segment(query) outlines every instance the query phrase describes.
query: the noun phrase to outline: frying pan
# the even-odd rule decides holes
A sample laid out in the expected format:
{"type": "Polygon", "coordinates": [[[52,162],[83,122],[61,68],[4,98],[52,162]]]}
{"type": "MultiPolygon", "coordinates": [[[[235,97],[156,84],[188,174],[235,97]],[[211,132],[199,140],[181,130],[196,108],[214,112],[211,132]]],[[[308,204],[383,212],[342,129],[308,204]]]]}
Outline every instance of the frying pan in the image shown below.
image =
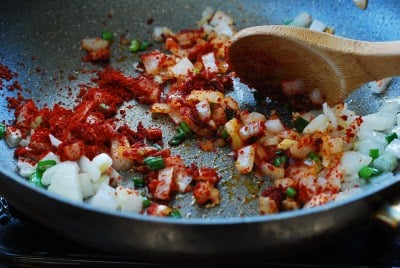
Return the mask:
{"type": "MultiPolygon", "coordinates": [[[[367,187],[364,192],[345,199],[315,208],[262,216],[257,215],[256,201],[250,197],[260,189],[259,182],[252,176],[238,176],[232,167],[234,162],[227,155],[227,149],[220,149],[215,153],[200,152],[194,141],[188,141],[183,146],[173,149],[173,153],[180,153],[187,163],[195,162],[205,166],[217,166],[222,177],[220,188],[223,200],[220,206],[210,209],[202,208],[192,204],[189,196],[179,196],[174,204],[182,207],[183,219],[153,217],[94,208],[86,204],[70,201],[33,186],[17,174],[13,152],[4,142],[0,142],[0,192],[14,207],[30,217],[72,239],[99,249],[120,254],[164,257],[233,256],[263,252],[266,257],[276,253],[286,254],[294,248],[338,234],[346,227],[366,220],[374,209],[388,199],[398,190],[400,177],[397,173],[367,187]]],[[[98,36],[105,29],[134,38],[149,40],[154,26],[166,26],[176,31],[196,27],[195,22],[201,18],[202,11],[208,6],[225,11],[234,19],[236,28],[266,24],[281,24],[302,12],[307,12],[335,29],[335,34],[346,37],[372,41],[400,40],[400,2],[396,0],[378,1],[371,0],[366,10],[358,9],[351,0],[326,1],[320,0],[242,1],[238,0],[220,1],[159,1],[155,0],[139,1],[101,1],[61,0],[45,1],[2,0],[0,10],[0,62],[19,75],[17,79],[24,89],[23,96],[33,98],[39,105],[61,103],[70,108],[74,103],[71,97],[77,94],[80,84],[90,83],[91,74],[82,70],[98,69],[102,66],[82,62],[83,53],[79,46],[80,39],[98,36]],[[76,79],[69,79],[72,74],[76,79]]],[[[396,77],[384,94],[374,95],[364,86],[347,99],[350,108],[361,114],[374,112],[383,99],[399,95],[400,83],[396,77]]],[[[136,126],[139,117],[145,126],[156,125],[163,129],[165,141],[174,135],[174,127],[163,118],[152,118],[145,112],[148,107],[134,103],[135,109],[125,120],[136,126]]],[[[110,63],[129,75],[134,75],[132,64],[138,57],[115,45],[112,49],[113,56],[110,63]]],[[[6,90],[7,81],[1,91],[0,108],[0,120],[7,123],[12,122],[14,112],[7,109],[6,96],[16,97],[17,91],[6,90]]],[[[237,82],[234,89],[241,93],[234,96],[244,105],[253,105],[254,100],[245,85],[237,82]]]]}

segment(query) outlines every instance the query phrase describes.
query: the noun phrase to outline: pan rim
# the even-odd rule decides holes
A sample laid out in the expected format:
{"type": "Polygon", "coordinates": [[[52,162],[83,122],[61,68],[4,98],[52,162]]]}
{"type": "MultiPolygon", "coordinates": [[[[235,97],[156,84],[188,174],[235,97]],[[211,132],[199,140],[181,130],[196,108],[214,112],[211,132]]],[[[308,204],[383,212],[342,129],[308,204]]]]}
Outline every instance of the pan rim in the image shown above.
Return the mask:
{"type": "MultiPolygon", "coordinates": [[[[64,205],[71,206],[82,211],[93,213],[100,215],[106,215],[110,217],[137,221],[179,225],[234,225],[250,223],[256,223],[280,221],[287,219],[302,217],[327,212],[336,208],[348,206],[356,202],[372,196],[377,193],[394,186],[400,183],[400,174],[392,174],[391,179],[384,179],[380,184],[366,187],[361,192],[350,194],[352,195],[332,202],[311,208],[304,208],[297,210],[280,212],[275,214],[262,215],[223,217],[204,218],[196,217],[177,218],[167,217],[157,217],[136,213],[117,210],[110,210],[93,206],[84,202],[76,201],[63,197],[55,193],[50,192],[47,190],[36,187],[26,180],[21,177],[13,171],[0,169],[0,180],[9,180],[30,191],[36,192],[44,197],[60,203],[64,205]]],[[[1,193],[7,198],[7,190],[1,193]]]]}

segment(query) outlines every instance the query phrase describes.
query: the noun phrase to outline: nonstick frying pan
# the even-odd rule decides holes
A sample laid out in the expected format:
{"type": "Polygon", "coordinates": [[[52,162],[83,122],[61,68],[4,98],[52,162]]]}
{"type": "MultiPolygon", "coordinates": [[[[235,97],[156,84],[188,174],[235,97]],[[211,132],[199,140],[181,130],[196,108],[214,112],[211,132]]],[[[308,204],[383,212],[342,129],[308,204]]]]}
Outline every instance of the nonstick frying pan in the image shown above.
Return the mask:
{"type": "MultiPolygon", "coordinates": [[[[201,208],[192,204],[191,198],[186,196],[179,197],[176,203],[182,207],[183,219],[153,217],[98,209],[85,204],[75,203],[33,186],[17,174],[13,153],[4,142],[0,142],[0,191],[14,207],[41,223],[79,242],[110,252],[121,254],[166,257],[189,256],[228,256],[232,257],[261,252],[270,257],[277,252],[286,254],[299,245],[304,248],[311,242],[340,233],[346,226],[354,225],[367,219],[372,211],[399,189],[399,177],[396,173],[380,183],[373,184],[361,194],[315,208],[262,216],[257,215],[256,201],[249,198],[260,189],[256,178],[235,175],[232,161],[225,148],[215,153],[206,153],[199,150],[194,142],[189,142],[175,150],[187,161],[219,167],[223,178],[220,185],[223,200],[220,206],[212,209],[201,208]]],[[[31,97],[40,104],[60,103],[71,107],[74,103],[71,97],[77,94],[80,84],[89,83],[92,74],[81,70],[97,69],[102,66],[82,62],[83,51],[79,47],[80,39],[97,36],[106,28],[118,35],[125,34],[131,38],[150,39],[153,26],[166,26],[176,31],[195,27],[195,22],[201,18],[202,11],[208,6],[225,11],[234,18],[236,28],[266,24],[282,24],[304,11],[335,29],[335,34],[346,37],[372,41],[400,40],[400,2],[396,0],[378,1],[370,0],[366,10],[359,9],[351,0],[325,1],[292,0],[272,1],[241,1],[237,0],[221,1],[107,1],[36,1],[2,0],[0,8],[0,63],[7,66],[18,75],[17,79],[24,89],[24,96],[31,97]],[[72,75],[78,79],[68,79],[72,75]]],[[[395,78],[384,94],[374,95],[365,86],[346,99],[350,108],[361,114],[375,111],[383,99],[400,94],[400,80],[395,78]]],[[[147,125],[156,125],[163,129],[166,141],[174,135],[173,126],[162,118],[152,118],[145,112],[148,107],[135,104],[135,110],[126,117],[135,125],[138,117],[147,125]]],[[[129,74],[135,73],[132,66],[136,56],[116,46],[110,64],[129,74]]],[[[5,83],[1,91],[0,108],[0,120],[7,123],[12,122],[13,112],[7,108],[6,96],[16,97],[17,91],[6,90],[5,83]]],[[[241,94],[236,95],[242,105],[253,105],[254,100],[245,85],[238,82],[234,86],[241,94]]]]}

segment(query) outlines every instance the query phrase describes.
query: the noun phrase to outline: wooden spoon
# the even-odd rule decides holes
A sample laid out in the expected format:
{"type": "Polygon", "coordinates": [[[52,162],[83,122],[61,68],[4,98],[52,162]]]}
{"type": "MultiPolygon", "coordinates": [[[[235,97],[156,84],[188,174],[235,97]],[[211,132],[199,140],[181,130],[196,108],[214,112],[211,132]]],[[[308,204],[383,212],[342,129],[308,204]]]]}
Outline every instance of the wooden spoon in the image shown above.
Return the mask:
{"type": "Polygon", "coordinates": [[[234,36],[228,51],[229,59],[233,69],[243,82],[259,90],[266,90],[275,91],[280,90],[281,81],[302,81],[306,90],[310,91],[316,88],[320,91],[324,99],[328,104],[333,105],[343,101],[352,92],[368,82],[394,76],[400,75],[400,41],[380,42],[370,42],[348,39],[325,33],[314,31],[304,28],[279,25],[272,25],[268,26],[257,26],[243,29],[234,36]]]}

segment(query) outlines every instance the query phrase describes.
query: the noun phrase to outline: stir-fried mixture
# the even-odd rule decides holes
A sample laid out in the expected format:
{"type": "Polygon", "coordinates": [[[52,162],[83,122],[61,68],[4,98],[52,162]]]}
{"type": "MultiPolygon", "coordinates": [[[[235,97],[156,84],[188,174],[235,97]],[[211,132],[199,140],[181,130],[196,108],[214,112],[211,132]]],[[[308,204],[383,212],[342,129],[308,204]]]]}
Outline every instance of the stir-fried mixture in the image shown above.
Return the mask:
{"type": "MultiPolygon", "coordinates": [[[[310,111],[293,113],[293,127],[286,126],[276,113],[269,115],[240,108],[240,104],[226,93],[232,91],[235,74],[231,69],[226,55],[230,39],[235,32],[233,19],[223,12],[207,8],[196,29],[187,29],[175,32],[166,27],[155,27],[153,35],[154,41],[163,43],[163,50],[152,49],[152,43],[136,39],[131,40],[121,37],[120,41],[133,53],[139,53],[140,61],[135,64],[136,76],[128,76],[110,65],[98,72],[94,82],[96,86],[83,87],[78,97],[79,102],[72,110],[56,104],[52,107],[39,108],[32,99],[9,99],[10,107],[15,109],[16,123],[0,128],[9,147],[14,147],[19,173],[37,186],[71,199],[107,209],[128,211],[150,215],[180,217],[179,209],[168,205],[177,193],[193,194],[198,206],[214,207],[220,205],[221,197],[218,185],[221,178],[217,169],[193,164],[186,165],[180,156],[172,154],[170,148],[182,145],[186,138],[195,135],[199,137],[199,149],[211,152],[217,147],[227,146],[231,148],[235,168],[239,174],[253,174],[271,182],[269,186],[259,193],[259,214],[267,214],[322,205],[353,191],[357,191],[379,174],[394,171],[400,156],[399,122],[400,100],[396,99],[384,102],[378,113],[362,116],[347,109],[345,102],[329,108],[315,89],[309,99],[317,108],[310,111]],[[144,127],[139,118],[134,129],[126,123],[121,123],[116,116],[128,112],[120,108],[123,103],[133,99],[147,106],[152,114],[162,114],[176,126],[176,135],[164,144],[162,130],[156,127],[144,127]],[[131,170],[136,174],[129,185],[123,185],[121,171],[131,170]]],[[[112,55],[113,33],[103,32],[101,37],[82,39],[81,46],[86,52],[83,61],[108,61],[112,55]]],[[[303,13],[287,24],[330,32],[334,30],[303,13]]],[[[282,85],[283,93],[289,96],[301,94],[297,81],[284,81],[282,85]]]]}

